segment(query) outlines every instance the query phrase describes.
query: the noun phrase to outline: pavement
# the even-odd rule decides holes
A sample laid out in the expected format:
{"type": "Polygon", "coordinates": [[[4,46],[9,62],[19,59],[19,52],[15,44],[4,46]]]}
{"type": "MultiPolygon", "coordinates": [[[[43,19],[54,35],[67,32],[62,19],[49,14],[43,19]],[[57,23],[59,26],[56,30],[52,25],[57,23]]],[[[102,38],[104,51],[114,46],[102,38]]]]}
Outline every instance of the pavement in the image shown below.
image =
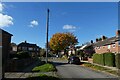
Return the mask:
{"type": "Polygon", "coordinates": [[[6,73],[5,74],[5,78],[10,79],[17,79],[15,78],[20,79],[24,79],[30,77],[38,76],[40,74],[45,74],[51,76],[56,76],[56,73],[54,72],[32,72],[28,73],[24,72],[9,72],[11,73],[8,72],[6,73]]]}
{"type": "Polygon", "coordinates": [[[40,74],[45,74],[51,76],[57,76],[56,73],[57,72],[32,72],[32,69],[40,63],[41,62],[37,61],[36,62],[25,68],[23,71],[19,72],[6,72],[5,74],[5,78],[8,79],[15,79],[13,80],[18,79],[16,80],[20,79],[24,79],[30,77],[38,76],[40,74]]]}

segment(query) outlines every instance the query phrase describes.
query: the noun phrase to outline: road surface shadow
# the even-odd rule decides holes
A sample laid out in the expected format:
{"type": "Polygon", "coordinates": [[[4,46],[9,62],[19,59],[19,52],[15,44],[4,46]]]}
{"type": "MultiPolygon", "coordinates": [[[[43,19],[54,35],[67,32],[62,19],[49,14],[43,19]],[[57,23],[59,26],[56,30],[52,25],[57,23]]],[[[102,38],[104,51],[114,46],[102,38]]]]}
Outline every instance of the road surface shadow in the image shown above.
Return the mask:
{"type": "Polygon", "coordinates": [[[63,65],[67,65],[69,63],[65,62],[51,62],[53,65],[58,66],[63,65]]]}

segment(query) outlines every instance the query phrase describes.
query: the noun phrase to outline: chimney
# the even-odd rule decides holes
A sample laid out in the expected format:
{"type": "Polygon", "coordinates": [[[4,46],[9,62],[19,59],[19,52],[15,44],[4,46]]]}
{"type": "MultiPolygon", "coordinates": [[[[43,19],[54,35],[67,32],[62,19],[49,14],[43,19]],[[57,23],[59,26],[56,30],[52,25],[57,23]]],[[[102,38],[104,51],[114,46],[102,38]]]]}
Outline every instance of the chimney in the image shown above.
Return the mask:
{"type": "Polygon", "coordinates": [[[26,43],[27,43],[26,39],[25,42],[26,43]]]}
{"type": "Polygon", "coordinates": [[[103,34],[102,39],[103,42],[106,38],[103,34]]]}
{"type": "Polygon", "coordinates": [[[120,36],[120,30],[117,30],[116,33],[116,37],[120,36]]]}
{"type": "Polygon", "coordinates": [[[91,44],[93,44],[93,40],[91,40],[91,44]]]}
{"type": "Polygon", "coordinates": [[[96,38],[96,42],[98,42],[98,38],[96,38]]]}

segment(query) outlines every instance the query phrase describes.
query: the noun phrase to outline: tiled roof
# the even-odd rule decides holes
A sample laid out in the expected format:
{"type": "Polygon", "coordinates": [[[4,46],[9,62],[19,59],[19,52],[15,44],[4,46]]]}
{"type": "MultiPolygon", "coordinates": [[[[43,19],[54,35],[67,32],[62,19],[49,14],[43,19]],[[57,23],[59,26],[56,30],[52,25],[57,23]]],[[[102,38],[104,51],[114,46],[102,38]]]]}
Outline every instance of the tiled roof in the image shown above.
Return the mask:
{"type": "Polygon", "coordinates": [[[93,44],[93,46],[96,46],[94,47],[99,46],[103,46],[115,43],[115,42],[120,40],[120,37],[115,37],[117,36],[106,39],[102,41],[99,41],[93,44]]]}
{"type": "Polygon", "coordinates": [[[32,44],[23,42],[21,43],[17,46],[21,46],[32,47],[36,47],[38,45],[34,44],[32,44]]]}
{"type": "Polygon", "coordinates": [[[4,30],[0,28],[0,34],[1,32],[4,33],[11,35],[9,36],[13,36],[13,35],[4,30]]]}

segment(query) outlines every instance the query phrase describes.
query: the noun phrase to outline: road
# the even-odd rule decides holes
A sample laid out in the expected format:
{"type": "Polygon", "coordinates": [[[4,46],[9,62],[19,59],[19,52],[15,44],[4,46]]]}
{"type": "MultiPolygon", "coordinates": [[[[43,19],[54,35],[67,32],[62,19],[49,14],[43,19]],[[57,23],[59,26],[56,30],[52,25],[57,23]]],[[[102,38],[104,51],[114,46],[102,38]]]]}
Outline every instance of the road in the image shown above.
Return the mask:
{"type": "Polygon", "coordinates": [[[71,64],[67,64],[67,61],[54,60],[53,63],[55,64],[58,71],[57,74],[58,72],[58,74],[61,78],[67,80],[65,79],[70,79],[75,80],[73,79],[77,80],[75,79],[82,80],[120,80],[116,78],[118,77],[105,73],[96,71],[95,71],[85,67],[78,65],[71,64]]]}

